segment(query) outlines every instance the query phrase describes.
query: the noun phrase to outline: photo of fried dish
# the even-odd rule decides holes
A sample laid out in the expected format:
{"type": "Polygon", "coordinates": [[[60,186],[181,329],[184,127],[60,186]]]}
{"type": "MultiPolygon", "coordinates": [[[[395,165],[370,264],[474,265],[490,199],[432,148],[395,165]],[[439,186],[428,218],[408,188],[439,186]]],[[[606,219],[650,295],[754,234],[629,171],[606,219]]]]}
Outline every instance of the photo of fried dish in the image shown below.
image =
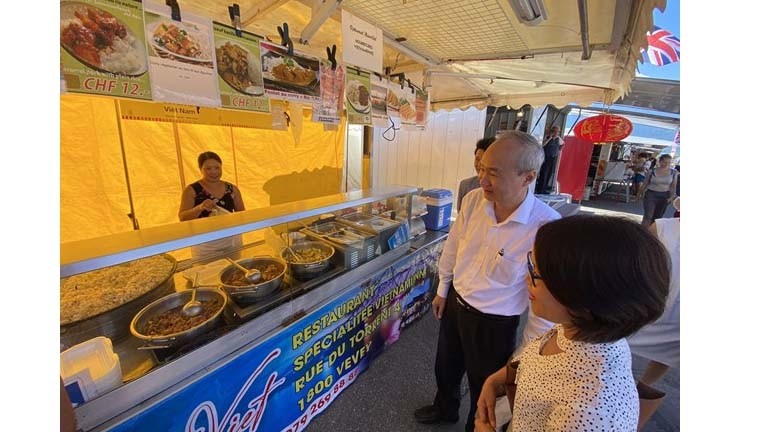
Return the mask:
{"type": "Polygon", "coordinates": [[[151,39],[152,45],[159,56],[185,62],[194,63],[204,63],[211,62],[210,53],[206,44],[202,40],[201,35],[194,34],[185,28],[183,24],[164,21],[156,25],[152,33],[151,39]]]}
{"type": "Polygon", "coordinates": [[[110,13],[95,7],[80,2],[62,2],[60,12],[60,43],[76,59],[87,66],[97,70],[129,76],[139,76],[147,71],[146,58],[142,43],[126,26],[110,13]]]}
{"type": "Polygon", "coordinates": [[[275,81],[289,84],[294,86],[303,87],[311,86],[317,79],[317,72],[309,68],[305,68],[292,58],[279,56],[278,57],[270,56],[266,56],[262,59],[264,63],[263,68],[266,73],[265,77],[275,81]]]}
{"type": "Polygon", "coordinates": [[[399,111],[401,120],[406,121],[414,119],[416,114],[416,111],[408,100],[404,98],[401,98],[400,103],[399,111]]]}
{"type": "Polygon", "coordinates": [[[349,103],[355,111],[362,113],[366,113],[370,112],[371,106],[371,98],[370,92],[367,87],[357,80],[350,80],[346,86],[346,96],[349,103]]]}
{"type": "Polygon", "coordinates": [[[387,105],[389,109],[397,111],[398,110],[400,105],[399,100],[396,94],[390,88],[387,93],[386,99],[387,105]]]}
{"type": "Polygon", "coordinates": [[[250,95],[261,95],[264,93],[261,81],[261,73],[256,56],[239,44],[228,41],[223,41],[218,43],[216,50],[216,56],[218,72],[222,79],[235,89],[243,93],[250,95]]]}

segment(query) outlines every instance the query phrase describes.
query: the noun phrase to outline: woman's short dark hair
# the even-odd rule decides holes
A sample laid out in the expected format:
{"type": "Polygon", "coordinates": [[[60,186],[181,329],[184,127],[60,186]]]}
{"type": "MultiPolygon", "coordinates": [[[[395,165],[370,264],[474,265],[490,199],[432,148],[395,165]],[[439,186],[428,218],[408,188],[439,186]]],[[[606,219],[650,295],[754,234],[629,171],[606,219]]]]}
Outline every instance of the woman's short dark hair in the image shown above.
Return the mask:
{"type": "Polygon", "coordinates": [[[670,279],[670,258],[663,244],[644,227],[632,221],[616,217],[585,215],[576,215],[545,224],[537,232],[534,246],[537,269],[554,298],[567,308],[572,318],[572,324],[577,329],[576,340],[594,343],[612,342],[628,336],[660,317],[664,310],[670,279]]]}
{"type": "Polygon", "coordinates": [[[495,138],[491,137],[489,138],[485,138],[481,139],[476,142],[476,147],[474,151],[475,155],[479,149],[480,150],[486,151],[491,144],[495,141],[495,138]]]}
{"type": "Polygon", "coordinates": [[[201,153],[198,157],[198,165],[201,169],[206,160],[212,159],[215,160],[221,164],[223,164],[223,163],[220,157],[215,153],[210,151],[208,151],[201,153]]]}
{"type": "Polygon", "coordinates": [[[672,157],[670,154],[669,154],[664,154],[659,157],[659,160],[666,159],[670,159],[671,161],[672,157]]]}

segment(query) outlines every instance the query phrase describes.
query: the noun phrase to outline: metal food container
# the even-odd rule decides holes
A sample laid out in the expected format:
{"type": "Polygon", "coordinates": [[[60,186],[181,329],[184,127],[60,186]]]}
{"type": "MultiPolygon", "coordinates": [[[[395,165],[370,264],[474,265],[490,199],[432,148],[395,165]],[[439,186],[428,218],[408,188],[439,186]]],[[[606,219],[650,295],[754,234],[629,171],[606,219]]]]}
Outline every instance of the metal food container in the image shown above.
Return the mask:
{"type": "Polygon", "coordinates": [[[137,312],[152,302],[174,291],[174,285],[173,276],[177,268],[177,260],[170,255],[164,254],[163,257],[174,263],[167,278],[144,294],[119,306],[112,309],[82,320],[60,326],[60,343],[62,349],[66,349],[77,344],[99,336],[109,337],[115,343],[130,336],[130,327],[131,321],[137,312]]]}
{"type": "Polygon", "coordinates": [[[281,286],[287,267],[286,262],[276,258],[265,256],[256,257],[241,259],[237,261],[241,266],[251,269],[258,267],[263,268],[269,265],[276,265],[279,270],[279,274],[275,277],[269,280],[264,280],[255,284],[247,285],[229,285],[224,281],[229,281],[233,275],[243,271],[232,265],[227,266],[220,272],[219,279],[221,283],[221,287],[232,299],[241,304],[253,303],[274,292],[281,286]]]}
{"type": "Polygon", "coordinates": [[[282,250],[281,257],[287,262],[290,267],[292,276],[298,279],[307,280],[315,277],[325,272],[329,269],[331,260],[336,250],[330,245],[322,241],[306,241],[294,244],[290,248],[297,254],[305,250],[312,248],[319,248],[323,253],[322,258],[312,262],[299,262],[292,254],[287,247],[282,250]]]}
{"type": "Polygon", "coordinates": [[[378,238],[375,234],[355,228],[349,225],[336,222],[329,222],[321,224],[313,225],[301,230],[306,235],[317,240],[323,240],[331,244],[343,258],[344,262],[344,267],[348,269],[354,268],[365,262],[374,258],[378,244],[378,238]]]}
{"type": "Polygon", "coordinates": [[[176,347],[186,344],[216,328],[219,323],[227,301],[226,296],[223,291],[215,288],[197,288],[196,300],[201,301],[220,300],[220,305],[212,316],[195,326],[180,332],[159,336],[151,336],[145,333],[148,321],[158,315],[175,308],[179,308],[191,300],[192,290],[187,290],[171,294],[155,301],[143,308],[133,319],[130,324],[130,332],[137,338],[146,342],[145,348],[155,348],[153,349],[176,347]]]}
{"type": "Polygon", "coordinates": [[[394,234],[402,223],[397,221],[363,213],[352,213],[339,217],[338,221],[347,225],[355,227],[361,230],[373,233],[378,235],[378,242],[380,246],[381,254],[390,250],[388,239],[394,234]]]}

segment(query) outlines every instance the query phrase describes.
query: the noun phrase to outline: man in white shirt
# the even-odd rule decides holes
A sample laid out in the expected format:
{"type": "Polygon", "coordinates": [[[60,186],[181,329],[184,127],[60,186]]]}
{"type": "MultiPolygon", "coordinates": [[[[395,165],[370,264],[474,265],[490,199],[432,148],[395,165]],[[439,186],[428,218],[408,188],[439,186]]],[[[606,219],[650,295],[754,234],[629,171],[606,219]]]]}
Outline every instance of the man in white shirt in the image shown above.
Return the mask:
{"type": "MultiPolygon", "coordinates": [[[[439,262],[440,281],[433,304],[433,313],[441,322],[435,366],[437,391],[433,404],[417,409],[413,414],[420,423],[457,422],[460,402],[460,382],[466,371],[470,389],[470,409],[465,428],[468,432],[473,430],[477,401],[486,378],[503,366],[515,348],[515,338],[520,316],[528,307],[529,299],[526,287],[527,253],[532,247],[536,232],[543,223],[560,218],[559,214],[534,196],[528,187],[534,182],[544,158],[542,147],[532,135],[511,130],[494,141],[483,156],[479,172],[480,188],[470,191],[466,196],[456,221],[451,229],[439,262]]],[[[540,319],[529,313],[529,321],[538,330],[547,328],[540,319]]]]}

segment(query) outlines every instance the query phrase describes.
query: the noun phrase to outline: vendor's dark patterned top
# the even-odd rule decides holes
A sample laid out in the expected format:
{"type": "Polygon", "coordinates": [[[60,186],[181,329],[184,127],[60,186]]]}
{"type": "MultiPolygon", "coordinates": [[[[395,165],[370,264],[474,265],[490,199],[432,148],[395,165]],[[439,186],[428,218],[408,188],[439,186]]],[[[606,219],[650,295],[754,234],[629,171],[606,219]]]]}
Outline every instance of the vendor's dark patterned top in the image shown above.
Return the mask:
{"type": "MultiPolygon", "coordinates": [[[[212,195],[208,193],[198,181],[191,185],[195,193],[194,202],[194,206],[196,206],[208,199],[214,200],[217,205],[231,212],[235,212],[234,193],[234,186],[227,182],[225,182],[226,188],[224,195],[218,200],[212,195]]],[[[204,209],[199,215],[198,218],[208,217],[211,212],[204,209]]]]}
{"type": "Polygon", "coordinates": [[[639,410],[639,401],[631,369],[631,355],[627,342],[623,339],[613,343],[597,344],[573,341],[566,338],[561,325],[556,325],[552,330],[530,342],[517,357],[520,361],[517,378],[517,388],[510,431],[637,431],[639,410]],[[556,335],[558,345],[564,352],[552,355],[540,355],[540,350],[546,341],[556,335]]]}

